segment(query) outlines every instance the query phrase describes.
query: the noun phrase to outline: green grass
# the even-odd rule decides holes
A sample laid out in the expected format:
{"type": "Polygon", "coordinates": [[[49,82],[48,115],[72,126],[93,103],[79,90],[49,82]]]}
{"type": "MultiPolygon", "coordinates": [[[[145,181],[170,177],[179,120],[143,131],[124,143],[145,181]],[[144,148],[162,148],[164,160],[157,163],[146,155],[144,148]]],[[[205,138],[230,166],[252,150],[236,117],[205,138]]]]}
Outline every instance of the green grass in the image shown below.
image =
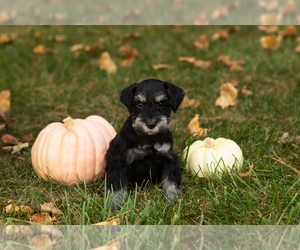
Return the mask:
{"type": "MultiPolygon", "coordinates": [[[[39,133],[48,123],[61,121],[69,115],[75,118],[83,118],[94,114],[102,116],[112,124],[118,132],[127,117],[127,110],[120,102],[117,94],[129,84],[149,78],[156,78],[169,81],[183,88],[189,98],[199,99],[201,103],[199,107],[180,110],[172,116],[172,131],[174,138],[174,149],[180,156],[189,142],[190,138],[187,126],[196,113],[200,115],[200,126],[211,129],[208,136],[214,138],[223,137],[232,139],[241,147],[245,159],[242,172],[247,172],[253,163],[253,176],[243,179],[226,174],[222,178],[200,179],[183,169],[182,198],[177,205],[165,203],[163,192],[157,187],[141,189],[132,189],[128,199],[120,211],[112,211],[104,206],[105,197],[96,193],[105,184],[101,181],[84,186],[68,187],[54,183],[39,180],[32,168],[29,147],[13,155],[8,152],[0,149],[0,194],[1,207],[8,205],[5,198],[37,205],[47,202],[54,201],[56,205],[63,213],[57,217],[57,224],[79,225],[96,223],[122,214],[123,224],[134,225],[255,225],[299,225],[300,212],[299,193],[300,149],[293,138],[300,135],[299,117],[300,103],[300,65],[299,54],[293,51],[297,45],[295,38],[286,38],[278,50],[270,51],[260,48],[259,39],[264,34],[254,26],[241,26],[240,31],[230,35],[229,39],[212,42],[210,38],[217,29],[229,27],[207,26],[185,26],[180,33],[173,26],[153,26],[149,28],[142,26],[64,26],[60,27],[28,26],[1,26],[0,32],[15,32],[19,35],[12,44],[0,45],[0,90],[11,90],[11,109],[7,116],[8,120],[15,119],[11,125],[0,132],[0,137],[7,132],[19,139],[30,132],[35,139],[39,133]],[[237,78],[239,92],[237,105],[223,110],[214,104],[218,96],[221,82],[237,78]],[[140,31],[141,37],[128,42],[140,52],[131,67],[121,67],[120,63],[123,59],[119,51],[121,35],[140,31]],[[90,55],[83,50],[77,60],[69,50],[72,45],[79,43],[86,45],[97,43],[100,37],[104,39],[103,49],[90,55]],[[98,58],[103,51],[108,51],[118,66],[118,73],[110,75],[99,69],[98,58]],[[245,70],[240,72],[230,72],[228,67],[215,59],[221,54],[230,54],[233,60],[246,60],[245,70]],[[208,70],[197,69],[187,63],[178,62],[178,56],[192,56],[198,59],[214,61],[208,70]],[[49,47],[57,49],[59,53],[48,55],[36,55],[31,50],[39,44],[44,44],[49,47]],[[192,44],[200,34],[207,34],[210,42],[209,49],[199,50],[192,44]],[[66,40],[61,43],[55,43],[49,40],[47,36],[56,34],[66,35],[66,40]],[[158,63],[166,63],[171,65],[171,69],[155,71],[151,66],[158,63]],[[289,132],[289,137],[286,143],[278,143],[278,138],[285,132],[289,132]],[[243,86],[252,91],[252,95],[246,96],[241,93],[243,86]],[[38,30],[41,34],[40,39],[34,36],[38,30]],[[107,30],[112,29],[111,35],[107,30]]],[[[10,216],[4,212],[0,212],[0,220],[10,216]]],[[[27,215],[20,215],[15,218],[28,220],[27,215]]]]}

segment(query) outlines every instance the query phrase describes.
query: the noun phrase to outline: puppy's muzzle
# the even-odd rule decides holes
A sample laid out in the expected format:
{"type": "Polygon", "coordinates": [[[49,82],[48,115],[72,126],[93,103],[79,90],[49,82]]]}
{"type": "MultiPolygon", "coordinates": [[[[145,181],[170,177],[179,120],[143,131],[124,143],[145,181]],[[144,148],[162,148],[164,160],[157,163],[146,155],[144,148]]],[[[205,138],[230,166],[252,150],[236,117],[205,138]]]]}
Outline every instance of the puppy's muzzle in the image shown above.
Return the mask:
{"type": "Polygon", "coordinates": [[[156,127],[157,123],[158,122],[152,121],[148,121],[147,123],[146,121],[146,126],[150,129],[154,129],[156,127]]]}

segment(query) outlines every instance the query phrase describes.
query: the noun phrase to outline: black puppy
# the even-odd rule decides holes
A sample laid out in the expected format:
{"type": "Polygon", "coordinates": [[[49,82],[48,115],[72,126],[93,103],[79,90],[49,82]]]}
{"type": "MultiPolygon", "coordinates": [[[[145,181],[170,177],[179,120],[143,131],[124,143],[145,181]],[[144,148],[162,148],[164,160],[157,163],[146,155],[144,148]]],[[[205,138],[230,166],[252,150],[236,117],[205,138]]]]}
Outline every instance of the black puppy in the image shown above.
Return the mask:
{"type": "Polygon", "coordinates": [[[112,209],[118,209],[123,203],[123,199],[127,194],[127,188],[130,183],[136,183],[140,185],[149,180],[155,183],[161,183],[161,186],[170,201],[176,202],[179,194],[179,187],[181,182],[180,159],[172,150],[173,138],[170,130],[169,132],[171,111],[176,112],[184,97],[185,93],[181,88],[176,86],[171,83],[153,79],[149,79],[139,83],[135,83],[121,91],[120,98],[121,102],[127,107],[130,115],[117,135],[111,142],[105,157],[106,161],[107,189],[109,193],[113,188],[113,194],[107,205],[112,207],[112,209]]]}

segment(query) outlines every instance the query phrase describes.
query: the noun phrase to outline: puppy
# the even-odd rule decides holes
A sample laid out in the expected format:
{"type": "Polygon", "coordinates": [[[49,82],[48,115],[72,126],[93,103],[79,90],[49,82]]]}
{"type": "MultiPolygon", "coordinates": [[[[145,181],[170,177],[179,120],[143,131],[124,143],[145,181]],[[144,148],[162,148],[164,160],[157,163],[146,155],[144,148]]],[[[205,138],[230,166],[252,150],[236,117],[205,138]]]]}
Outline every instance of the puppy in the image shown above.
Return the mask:
{"type": "Polygon", "coordinates": [[[180,159],[174,152],[172,148],[173,142],[173,138],[170,130],[169,132],[171,111],[176,112],[184,97],[185,93],[181,88],[176,86],[171,83],[153,79],[148,79],[139,83],[135,83],[121,91],[120,98],[121,102],[126,106],[130,114],[123,126],[115,137],[111,142],[105,157],[106,163],[106,180],[108,192],[113,194],[107,204],[114,209],[118,209],[122,206],[124,197],[127,196],[127,189],[129,184],[136,183],[140,185],[149,180],[155,183],[160,183],[168,198],[172,202],[176,202],[179,195],[179,187],[181,182],[180,159]]]}

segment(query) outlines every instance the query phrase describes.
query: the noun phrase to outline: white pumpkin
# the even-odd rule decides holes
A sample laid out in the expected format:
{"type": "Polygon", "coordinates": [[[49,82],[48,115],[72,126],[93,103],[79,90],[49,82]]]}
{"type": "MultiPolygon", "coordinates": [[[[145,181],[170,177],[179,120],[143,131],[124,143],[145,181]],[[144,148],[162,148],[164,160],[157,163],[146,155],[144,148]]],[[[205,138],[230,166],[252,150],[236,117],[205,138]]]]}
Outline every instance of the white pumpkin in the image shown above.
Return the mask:
{"type": "Polygon", "coordinates": [[[222,138],[214,139],[207,137],[204,141],[199,140],[194,142],[190,147],[185,149],[182,158],[184,162],[186,159],[186,169],[195,173],[201,178],[209,176],[213,173],[219,175],[223,172],[230,169],[234,166],[238,169],[242,167],[243,163],[243,156],[242,151],[238,145],[233,141],[229,139],[222,138]]]}

